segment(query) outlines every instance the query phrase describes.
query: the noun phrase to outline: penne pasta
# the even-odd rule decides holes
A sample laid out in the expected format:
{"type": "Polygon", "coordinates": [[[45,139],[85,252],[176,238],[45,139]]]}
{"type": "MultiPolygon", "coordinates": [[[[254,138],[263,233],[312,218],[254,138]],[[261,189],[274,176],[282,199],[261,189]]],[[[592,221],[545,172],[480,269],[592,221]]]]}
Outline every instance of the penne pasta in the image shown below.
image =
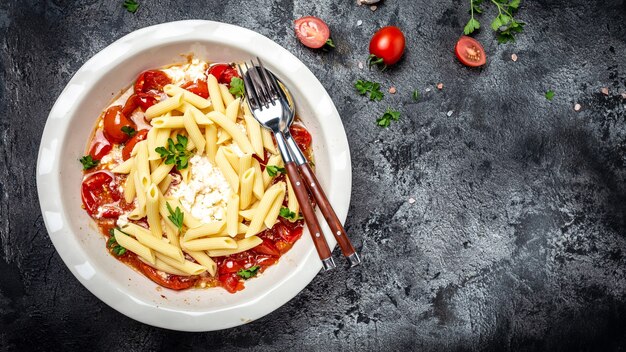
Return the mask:
{"type": "Polygon", "coordinates": [[[128,174],[130,173],[134,163],[134,158],[130,158],[125,161],[119,164],[114,168],[110,172],[121,174],[128,174]]]}
{"type": "Polygon", "coordinates": [[[166,164],[163,162],[151,173],[150,177],[152,182],[156,184],[160,184],[169,174],[175,165],[176,164],[166,164]]]}
{"type": "Polygon", "coordinates": [[[158,187],[161,193],[163,194],[167,193],[167,192],[172,181],[172,176],[168,173],[163,180],[159,183],[158,187]]]}
{"type": "Polygon", "coordinates": [[[180,94],[183,96],[183,100],[189,103],[195,107],[199,109],[203,109],[208,107],[212,104],[210,101],[202,97],[187,90],[172,84],[168,84],[163,87],[163,91],[170,96],[174,96],[180,94]]]}
{"type": "Polygon", "coordinates": [[[253,149],[255,154],[261,157],[264,156],[264,149],[263,138],[261,132],[261,127],[257,120],[253,117],[248,107],[247,103],[243,104],[244,108],[244,120],[246,124],[246,130],[253,149]]]}
{"type": "MultiPolygon", "coordinates": [[[[241,223],[238,223],[237,230],[237,234],[245,234],[247,231],[249,227],[245,224],[241,223]]],[[[228,234],[228,232],[226,228],[225,228],[217,235],[222,236],[227,236],[228,234]]]]}
{"type": "Polygon", "coordinates": [[[129,223],[121,229],[134,236],[140,243],[156,252],[162,254],[175,260],[181,264],[185,259],[182,250],[176,246],[168,243],[161,238],[156,238],[152,236],[151,231],[132,223],[129,223]]]}
{"type": "MultiPolygon", "coordinates": [[[[171,215],[167,206],[168,202],[165,198],[162,193],[159,196],[159,213],[161,217],[166,225],[166,232],[168,228],[174,231],[174,233],[178,235],[179,230],[177,226],[171,221],[170,217],[171,215]]],[[[176,205],[172,206],[170,203],[170,207],[175,211],[176,205]]]]}
{"type": "Polygon", "coordinates": [[[227,118],[231,120],[232,122],[236,122],[238,117],[241,100],[240,98],[235,99],[235,100],[228,104],[225,110],[225,114],[227,118]]]}
{"type": "Polygon", "coordinates": [[[214,125],[207,125],[205,129],[206,148],[206,152],[207,156],[211,162],[215,164],[215,158],[217,151],[217,127],[214,125]]]}
{"type": "Polygon", "coordinates": [[[227,205],[227,217],[226,215],[227,232],[230,237],[235,237],[237,234],[238,225],[239,221],[239,195],[232,193],[227,205]]]}
{"type": "Polygon", "coordinates": [[[157,143],[157,138],[159,134],[159,129],[157,129],[153,128],[149,130],[147,134],[146,139],[148,146],[148,160],[151,161],[160,160],[161,156],[157,153],[155,149],[159,146],[157,143]]]}
{"type": "Polygon", "coordinates": [[[239,185],[239,178],[231,165],[224,154],[223,148],[222,147],[218,149],[216,156],[216,163],[218,167],[226,179],[229,183],[233,191],[237,194],[239,185]]]}
{"type": "Polygon", "coordinates": [[[261,131],[262,139],[265,150],[266,148],[270,153],[274,154],[278,154],[278,152],[275,146],[273,137],[271,133],[268,129],[262,127],[261,131]]]}
{"type": "Polygon", "coordinates": [[[151,122],[152,127],[158,129],[166,129],[168,130],[173,129],[184,128],[183,117],[181,116],[173,116],[169,117],[157,117],[152,119],[151,122]]]}
{"type": "MultiPolygon", "coordinates": [[[[156,260],[155,264],[147,263],[145,263],[153,268],[164,272],[170,274],[182,276],[189,276],[191,275],[187,273],[179,270],[173,267],[159,259],[156,259],[156,260]]],[[[145,262],[144,260],[141,261],[145,262]]]]}
{"type": "Polygon", "coordinates": [[[152,106],[148,108],[145,112],[145,117],[149,122],[153,118],[163,115],[179,107],[183,102],[183,94],[178,94],[167,99],[163,100],[152,106]]]}
{"type": "Polygon", "coordinates": [[[222,233],[220,232],[225,228],[226,222],[224,221],[217,221],[207,224],[203,224],[197,227],[188,229],[185,234],[183,238],[184,242],[203,237],[212,236],[222,233]]]}
{"type": "Polygon", "coordinates": [[[263,177],[263,173],[261,170],[260,164],[258,160],[254,159],[252,159],[252,167],[255,169],[254,176],[253,193],[256,198],[260,200],[262,198],[265,191],[265,187],[263,177]]]}
{"type": "Polygon", "coordinates": [[[176,231],[169,227],[170,226],[165,226],[165,232],[169,243],[176,247],[180,248],[179,237],[176,231]]]}
{"type": "Polygon", "coordinates": [[[264,223],[267,228],[272,228],[276,222],[280,212],[280,210],[284,201],[284,197],[285,193],[284,188],[282,193],[277,196],[272,205],[267,213],[265,218],[264,223]]]}
{"type": "Polygon", "coordinates": [[[252,220],[253,217],[256,211],[256,209],[249,209],[245,210],[241,210],[239,211],[239,215],[244,219],[249,221],[252,220]]]}
{"type": "Polygon", "coordinates": [[[181,263],[167,256],[163,255],[159,253],[156,253],[156,258],[177,269],[190,275],[198,275],[206,271],[206,268],[200,265],[187,260],[185,260],[181,263]]]}
{"type": "Polygon", "coordinates": [[[251,154],[255,152],[254,151],[250,142],[247,137],[241,129],[232,121],[227,118],[224,114],[217,111],[214,111],[207,114],[210,119],[224,129],[232,138],[238,146],[242,151],[243,153],[247,153],[251,154]]]}
{"type": "Polygon", "coordinates": [[[147,219],[152,235],[160,240],[162,237],[161,218],[159,214],[159,190],[155,184],[151,184],[147,191],[146,211],[147,219]]]}
{"type": "Polygon", "coordinates": [[[283,198],[285,191],[285,186],[284,182],[278,182],[269,188],[264,194],[255,213],[253,218],[250,223],[249,227],[245,235],[246,238],[255,235],[261,231],[266,218],[272,207],[274,203],[277,198],[283,198]]]}
{"type": "Polygon", "coordinates": [[[228,87],[224,84],[219,84],[220,93],[225,106],[227,106],[235,100],[233,96],[230,92],[228,87]]]}
{"type": "Polygon", "coordinates": [[[272,166],[283,167],[283,161],[281,156],[279,155],[272,155],[268,160],[266,167],[262,174],[264,187],[265,186],[266,188],[271,182],[273,178],[273,177],[269,175],[268,171],[267,166],[272,166]]]}
{"type": "Polygon", "coordinates": [[[226,158],[235,172],[238,173],[240,169],[240,167],[239,156],[229,147],[220,147],[222,150],[226,158]]]}
{"type": "Polygon", "coordinates": [[[126,203],[131,204],[136,194],[136,189],[134,181],[135,181],[135,171],[136,170],[132,169],[126,179],[124,185],[124,198],[126,202],[126,203]]]}
{"type": "Polygon", "coordinates": [[[237,241],[237,245],[236,249],[231,249],[209,250],[208,252],[208,256],[213,257],[226,256],[243,252],[253,248],[261,244],[263,240],[257,236],[250,236],[252,237],[245,238],[237,241]]]}
{"type": "Polygon", "coordinates": [[[178,199],[170,199],[168,201],[174,210],[178,206],[184,214],[183,219],[183,224],[189,228],[194,228],[199,226],[203,224],[197,219],[192,216],[182,205],[178,199]]]}
{"type": "Polygon", "coordinates": [[[155,253],[150,249],[136,240],[127,235],[118,229],[114,229],[114,233],[116,242],[121,246],[134,253],[145,260],[149,263],[154,265],[156,261],[155,253]]]}
{"type": "Polygon", "coordinates": [[[223,249],[233,249],[237,248],[237,241],[229,237],[213,237],[211,238],[207,238],[197,239],[189,241],[183,241],[181,244],[182,248],[187,250],[198,251],[210,250],[223,249]]]}
{"type": "Polygon", "coordinates": [[[214,111],[218,112],[222,114],[225,112],[225,109],[218,83],[217,78],[212,75],[208,75],[207,80],[207,84],[212,107],[213,107],[214,111]]]}
{"type": "Polygon", "coordinates": [[[254,184],[255,173],[255,169],[256,168],[252,167],[241,173],[240,184],[240,196],[239,203],[240,209],[246,209],[252,202],[252,195],[254,184]]]}
{"type": "Polygon", "coordinates": [[[287,194],[288,206],[289,210],[297,215],[298,213],[299,215],[299,206],[295,193],[294,189],[288,176],[286,182],[287,186],[287,194]]]}
{"type": "Polygon", "coordinates": [[[197,251],[187,250],[186,252],[201,265],[205,267],[211,276],[215,276],[215,275],[217,271],[217,264],[207,255],[205,251],[197,251]]]}
{"type": "Polygon", "coordinates": [[[190,139],[192,140],[196,148],[196,154],[203,154],[206,141],[195,120],[192,114],[191,110],[187,110],[183,116],[183,122],[190,139]]]}

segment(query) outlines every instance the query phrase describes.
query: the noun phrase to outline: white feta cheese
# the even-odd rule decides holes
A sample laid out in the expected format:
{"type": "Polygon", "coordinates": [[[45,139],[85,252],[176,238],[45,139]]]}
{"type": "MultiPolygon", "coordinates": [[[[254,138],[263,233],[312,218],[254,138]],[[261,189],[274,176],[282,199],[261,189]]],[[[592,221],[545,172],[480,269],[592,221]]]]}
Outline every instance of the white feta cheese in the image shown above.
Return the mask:
{"type": "Polygon", "coordinates": [[[179,199],[183,208],[195,218],[204,223],[209,223],[225,219],[227,203],[232,192],[231,187],[219,169],[211,163],[209,159],[205,156],[194,155],[189,161],[190,172],[188,183],[182,182],[178,184],[170,187],[167,194],[179,199]]]}

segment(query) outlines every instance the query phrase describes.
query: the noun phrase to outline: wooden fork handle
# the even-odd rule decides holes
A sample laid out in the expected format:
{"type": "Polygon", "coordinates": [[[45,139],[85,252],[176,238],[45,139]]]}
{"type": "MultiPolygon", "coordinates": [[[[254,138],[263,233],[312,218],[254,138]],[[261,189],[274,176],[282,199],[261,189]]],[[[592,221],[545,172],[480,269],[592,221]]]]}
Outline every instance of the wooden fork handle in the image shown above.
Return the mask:
{"type": "Polygon", "coordinates": [[[327,198],[322,188],[308,163],[303,164],[298,166],[300,172],[309,191],[314,197],[320,209],[340,247],[343,253],[349,260],[352,266],[359,265],[360,263],[360,259],[347,235],[345,230],[338,218],[333,208],[327,198]]]}
{"type": "Polygon", "coordinates": [[[301,178],[295,163],[293,161],[285,164],[289,178],[304,218],[319,256],[322,261],[325,270],[333,269],[335,266],[330,249],[321,229],[308,195],[305,184],[301,178]]]}

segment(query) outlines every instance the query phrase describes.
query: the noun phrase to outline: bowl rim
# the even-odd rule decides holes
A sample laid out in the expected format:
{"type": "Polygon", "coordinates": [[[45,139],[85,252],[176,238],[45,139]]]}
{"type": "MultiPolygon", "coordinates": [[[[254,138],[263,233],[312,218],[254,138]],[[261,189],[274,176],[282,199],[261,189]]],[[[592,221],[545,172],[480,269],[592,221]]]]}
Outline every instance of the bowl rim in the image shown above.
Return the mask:
{"type": "MultiPolygon", "coordinates": [[[[153,326],[182,331],[209,331],[229,328],[244,324],[263,317],[288,302],[310,283],[321,269],[321,263],[311,241],[304,257],[288,277],[270,289],[271,295],[266,292],[251,302],[217,310],[193,311],[164,307],[152,302],[142,301],[108,282],[106,276],[97,272],[89,262],[89,258],[78,244],[78,236],[68,224],[66,209],[59,196],[62,192],[60,166],[62,144],[78,107],[101,77],[93,72],[94,67],[105,74],[120,61],[156,47],[183,42],[195,41],[207,43],[211,42],[234,48],[262,58],[265,64],[287,59],[293,66],[290,72],[277,70],[285,76],[297,74],[297,80],[307,85],[307,91],[315,91],[324,107],[324,123],[319,124],[320,128],[333,142],[333,147],[328,184],[333,186],[333,192],[326,192],[341,222],[345,222],[350,201],[352,181],[350,153],[346,134],[337,110],[326,90],[310,70],[297,58],[286,49],[270,39],[254,31],[231,24],[202,20],[185,20],[164,23],[138,29],[117,40],[93,56],[74,74],[61,93],[49,113],[42,136],[38,154],[36,175],[38,195],[42,214],[48,234],[57,252],[67,267],[84,287],[106,304],[128,317],[153,326]],[[244,320],[240,318],[243,308],[250,319],[244,320]],[[228,32],[228,39],[223,37],[228,32]]],[[[325,223],[320,221],[331,250],[335,247],[336,242],[325,223]]],[[[319,113],[312,113],[313,117],[319,121],[319,113]]]]}

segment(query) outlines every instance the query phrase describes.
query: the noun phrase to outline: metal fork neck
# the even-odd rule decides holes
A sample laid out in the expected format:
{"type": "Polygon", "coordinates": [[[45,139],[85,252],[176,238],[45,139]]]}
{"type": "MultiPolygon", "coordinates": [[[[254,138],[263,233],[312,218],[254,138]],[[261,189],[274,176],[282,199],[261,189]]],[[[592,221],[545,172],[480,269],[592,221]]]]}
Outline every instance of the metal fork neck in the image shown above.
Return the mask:
{"type": "Polygon", "coordinates": [[[275,140],[276,138],[277,145],[282,157],[285,164],[289,163],[294,162],[294,161],[290,153],[286,143],[285,138],[282,133],[279,130],[278,132],[274,132],[275,140]]]}

